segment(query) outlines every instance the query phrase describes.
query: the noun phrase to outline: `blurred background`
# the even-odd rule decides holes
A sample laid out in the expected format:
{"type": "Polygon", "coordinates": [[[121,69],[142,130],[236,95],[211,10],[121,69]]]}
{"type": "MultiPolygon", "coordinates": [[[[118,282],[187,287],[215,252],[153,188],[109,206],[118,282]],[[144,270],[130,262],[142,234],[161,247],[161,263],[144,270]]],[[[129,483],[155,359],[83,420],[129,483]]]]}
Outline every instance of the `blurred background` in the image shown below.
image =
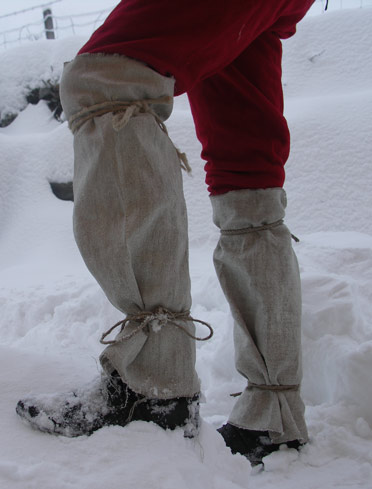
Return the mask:
{"type": "MultiPolygon", "coordinates": [[[[0,49],[4,49],[28,42],[45,38],[52,39],[59,39],[75,35],[88,36],[101,24],[111,11],[119,2],[115,0],[91,0],[87,1],[65,0],[54,0],[47,2],[32,0],[13,0],[12,2],[0,2],[0,49]]],[[[329,0],[328,7],[329,11],[344,9],[372,8],[372,0],[329,0]]],[[[308,15],[318,15],[324,13],[326,0],[316,0],[308,15]]]]}

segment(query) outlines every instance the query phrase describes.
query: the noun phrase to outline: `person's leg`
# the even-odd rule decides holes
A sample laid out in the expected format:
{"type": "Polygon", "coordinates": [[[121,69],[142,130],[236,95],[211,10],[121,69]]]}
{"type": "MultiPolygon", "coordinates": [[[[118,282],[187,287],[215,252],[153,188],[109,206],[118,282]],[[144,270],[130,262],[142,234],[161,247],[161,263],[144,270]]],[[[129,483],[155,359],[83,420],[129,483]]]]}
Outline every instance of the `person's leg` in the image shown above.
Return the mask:
{"type": "Polygon", "coordinates": [[[82,255],[110,300],[126,314],[135,315],[145,313],[145,318],[131,318],[114,342],[103,352],[102,365],[108,373],[118,372],[121,378],[136,393],[148,398],[173,399],[177,398],[192,399],[199,389],[194,367],[195,347],[192,339],[193,323],[186,319],[173,317],[174,313],[187,315],[190,304],[190,291],[187,258],[187,226],[177,153],[154,116],[164,120],[170,115],[169,102],[173,91],[171,74],[176,78],[176,93],[182,93],[227,66],[261,33],[281,19],[295,0],[270,1],[263,7],[252,1],[241,0],[226,8],[225,2],[189,2],[128,0],[122,2],[67,68],[61,85],[63,103],[67,117],[80,121],[80,111],[89,112],[88,119],[75,131],[75,231],[82,255]],[[131,106],[119,109],[126,115],[116,114],[115,107],[108,108],[107,102],[120,102],[131,106]],[[130,104],[147,99],[148,105],[130,104]],[[129,58],[135,58],[156,69],[137,62],[129,58]],[[105,116],[101,111],[101,102],[105,107],[105,116]],[[168,312],[159,312],[158,307],[165,308],[168,312]]]}
{"type": "Polygon", "coordinates": [[[231,63],[262,33],[273,28],[278,32],[281,38],[288,37],[294,34],[296,24],[304,15],[314,0],[268,0],[261,2],[254,0],[235,0],[227,4],[225,0],[156,0],[122,0],[102,25],[81,49],[78,54],[96,53],[121,54],[142,61],[164,76],[172,76],[175,80],[175,95],[189,91],[199,82],[219,72],[231,63]]]}
{"type": "Polygon", "coordinates": [[[202,145],[202,158],[207,162],[205,166],[208,189],[211,195],[222,194],[232,190],[255,188],[282,187],[284,182],[284,166],[289,154],[290,138],[287,123],[283,115],[283,97],[281,79],[281,68],[282,46],[278,35],[272,32],[265,32],[250,44],[248,48],[229,65],[218,73],[197,84],[192,90],[187,91],[198,137],[202,145]]]}
{"type": "Polygon", "coordinates": [[[100,357],[101,364],[108,378],[94,393],[94,388],[59,398],[57,403],[34,399],[23,400],[18,406],[18,413],[40,429],[70,436],[89,433],[107,424],[124,424],[133,419],[153,421],[166,428],[197,423],[197,400],[200,387],[195,368],[194,324],[190,316],[191,301],[188,259],[187,214],[182,188],[181,166],[177,151],[164,130],[163,122],[171,112],[174,80],[163,76],[138,61],[121,56],[81,55],[66,66],[61,83],[61,98],[64,110],[74,134],[74,231],[77,244],[88,267],[113,305],[128,317],[103,340],[108,345],[100,357]],[[109,410],[105,404],[106,384],[113,385],[114,397],[108,395],[109,410]],[[122,100],[121,111],[111,103],[122,100]],[[156,100],[150,106],[148,100],[156,100]]]}
{"type": "Polygon", "coordinates": [[[198,136],[203,146],[203,157],[207,160],[206,169],[215,223],[221,230],[221,237],[213,257],[217,274],[232,311],[235,322],[234,334],[237,370],[247,379],[247,386],[237,401],[227,425],[220,431],[234,451],[255,451],[249,455],[253,461],[276,447],[272,445],[290,441],[305,442],[307,438],[303,403],[300,396],[301,370],[301,300],[299,272],[296,258],[291,245],[291,234],[283,223],[287,198],[282,187],[284,180],[284,167],[289,151],[289,132],[283,114],[283,102],[281,80],[281,41],[275,32],[265,32],[258,37],[234,62],[219,73],[199,83],[188,93],[198,136]],[[270,436],[265,448],[257,453],[257,437],[270,436]],[[237,433],[235,427],[250,431],[237,433]]]}

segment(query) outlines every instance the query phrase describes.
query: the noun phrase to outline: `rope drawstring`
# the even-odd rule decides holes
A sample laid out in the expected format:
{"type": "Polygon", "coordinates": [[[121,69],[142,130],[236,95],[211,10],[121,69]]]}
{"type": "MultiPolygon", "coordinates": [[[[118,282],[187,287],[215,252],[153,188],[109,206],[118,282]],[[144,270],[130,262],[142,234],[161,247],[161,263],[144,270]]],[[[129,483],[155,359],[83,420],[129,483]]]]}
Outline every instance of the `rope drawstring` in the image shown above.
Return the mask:
{"type": "MultiPolygon", "coordinates": [[[[163,121],[150,106],[153,104],[170,104],[173,98],[169,96],[165,96],[157,99],[148,99],[132,101],[107,101],[90,106],[83,109],[72,116],[69,120],[69,127],[74,135],[80,127],[88,121],[92,119],[109,113],[113,113],[112,124],[114,130],[118,132],[126,126],[131,118],[141,114],[149,113],[153,116],[161,130],[169,137],[168,131],[163,121]]],[[[186,154],[177,149],[172,142],[180,162],[181,168],[191,174],[191,168],[188,162],[186,154]]]]}
{"type": "MultiPolygon", "coordinates": [[[[263,231],[278,227],[279,226],[283,224],[284,224],[284,220],[280,218],[280,220],[267,224],[261,226],[244,228],[234,230],[234,229],[221,230],[221,235],[237,235],[246,234],[250,233],[263,231]]],[[[292,234],[291,235],[292,239],[296,242],[300,242],[299,238],[292,234]]]]}
{"type": "Polygon", "coordinates": [[[281,219],[280,220],[267,224],[260,226],[254,227],[254,226],[246,228],[221,230],[221,235],[237,235],[250,233],[262,231],[271,229],[279,226],[283,224],[285,220],[281,219]]]}
{"type": "Polygon", "coordinates": [[[189,312],[174,313],[164,308],[160,307],[153,312],[149,312],[145,311],[134,315],[128,315],[125,319],[118,322],[105,332],[101,337],[100,342],[105,345],[113,345],[130,339],[148,326],[151,322],[156,320],[160,328],[168,323],[180,329],[188,336],[197,341],[208,341],[213,335],[213,328],[206,322],[191,317],[189,312]],[[183,321],[196,322],[205,325],[209,330],[209,335],[205,337],[197,337],[189,333],[185,327],[177,323],[177,320],[183,321]],[[104,339],[113,332],[116,328],[121,327],[119,332],[122,332],[128,322],[136,322],[140,324],[130,333],[122,336],[121,338],[112,340],[106,340],[104,339]]]}
{"type": "Polygon", "coordinates": [[[300,387],[299,385],[276,385],[256,384],[248,382],[248,386],[247,389],[249,390],[258,389],[256,390],[271,391],[276,391],[280,392],[287,391],[298,391],[300,387]]]}
{"type": "MultiPolygon", "coordinates": [[[[253,390],[253,389],[265,391],[284,392],[293,391],[297,391],[300,389],[300,385],[277,385],[257,384],[253,384],[255,383],[248,382],[247,390],[253,390]]],[[[243,392],[240,392],[236,393],[230,394],[231,397],[239,397],[242,393],[243,392]]]]}

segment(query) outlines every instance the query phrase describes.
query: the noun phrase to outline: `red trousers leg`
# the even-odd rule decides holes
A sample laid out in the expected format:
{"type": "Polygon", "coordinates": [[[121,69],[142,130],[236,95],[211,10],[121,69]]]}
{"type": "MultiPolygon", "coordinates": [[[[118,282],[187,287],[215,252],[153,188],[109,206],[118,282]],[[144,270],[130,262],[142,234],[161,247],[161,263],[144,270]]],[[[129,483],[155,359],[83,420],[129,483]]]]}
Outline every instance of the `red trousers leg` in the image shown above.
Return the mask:
{"type": "Polygon", "coordinates": [[[281,78],[281,59],[282,51],[281,42],[276,33],[265,32],[252,42],[246,50],[228,66],[215,75],[198,83],[188,94],[198,137],[202,144],[202,158],[207,161],[205,166],[208,189],[213,196],[232,190],[252,188],[282,187],[284,180],[284,166],[289,154],[290,137],[286,121],[283,115],[283,102],[281,78]]]}
{"type": "Polygon", "coordinates": [[[225,193],[230,190],[245,188],[262,188],[282,186],[284,179],[284,167],[289,151],[289,134],[283,112],[281,80],[281,50],[280,39],[294,34],[297,22],[304,16],[314,0],[266,0],[262,3],[255,0],[235,0],[228,5],[224,0],[123,0],[110,15],[79,53],[119,53],[145,62],[161,74],[174,76],[176,81],[175,96],[188,91],[198,136],[203,146],[202,156],[206,159],[207,180],[211,194],[225,193]]]}

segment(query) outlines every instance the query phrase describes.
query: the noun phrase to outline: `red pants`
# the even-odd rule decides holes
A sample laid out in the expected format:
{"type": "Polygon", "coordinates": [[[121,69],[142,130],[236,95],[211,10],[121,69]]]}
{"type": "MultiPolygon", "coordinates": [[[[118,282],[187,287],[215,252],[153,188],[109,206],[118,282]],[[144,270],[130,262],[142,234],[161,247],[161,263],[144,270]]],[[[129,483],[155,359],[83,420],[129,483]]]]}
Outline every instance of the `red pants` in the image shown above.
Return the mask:
{"type": "Polygon", "coordinates": [[[163,75],[173,75],[176,81],[175,96],[187,92],[190,102],[197,134],[202,146],[202,158],[206,160],[206,181],[212,195],[245,188],[258,188],[281,187],[284,182],[284,166],[289,154],[290,139],[287,124],[283,114],[283,98],[281,80],[281,59],[282,55],[281,38],[287,38],[295,33],[296,24],[305,14],[314,0],[201,0],[122,0],[99,29],[93,35],[79,53],[119,53],[144,62],[163,75]]]}

